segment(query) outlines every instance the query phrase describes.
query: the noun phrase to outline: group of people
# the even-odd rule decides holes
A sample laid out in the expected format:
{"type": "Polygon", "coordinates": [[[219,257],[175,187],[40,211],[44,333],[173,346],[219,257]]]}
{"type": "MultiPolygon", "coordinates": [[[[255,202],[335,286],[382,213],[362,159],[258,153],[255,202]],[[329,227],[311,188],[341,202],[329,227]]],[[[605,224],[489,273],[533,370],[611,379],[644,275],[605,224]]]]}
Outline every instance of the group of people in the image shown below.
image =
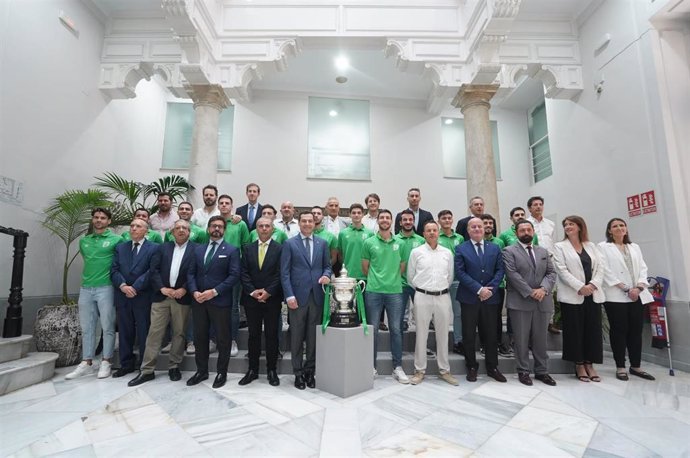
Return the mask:
{"type": "Polygon", "coordinates": [[[498,367],[498,355],[514,353],[520,383],[531,385],[529,351],[534,357],[534,379],[555,386],[547,367],[547,331],[560,332],[554,305],[559,304],[562,313],[563,359],[574,362],[576,377],[584,382],[601,380],[593,365],[603,361],[601,304],[605,307],[610,324],[610,338],[619,380],[628,380],[628,373],[653,381],[653,377],[640,368],[643,306],[653,299],[647,288],[647,269],[638,246],[630,241],[625,221],[614,217],[606,227],[606,241],[596,245],[589,241],[586,223],[577,215],[563,219],[564,241],[554,241],[555,223],[543,217],[544,199],[537,196],[528,199],[529,217],[521,206],[511,209],[511,228],[496,236],[496,220],[485,212],[481,196],[470,199],[470,215],[454,223],[451,210],[438,211],[437,218],[420,207],[421,191],[412,187],[407,194],[408,208],[394,215],[380,206],[380,197],[373,193],[349,207],[349,218],[341,218],[338,198],[329,198],[324,209],[318,205],[296,216],[292,202],[282,202],[279,215],[274,206],[259,203],[260,187],[253,182],[246,186],[247,203],[233,212],[233,199],[210,184],[202,189],[204,206],[195,210],[190,202],[180,202],[175,211],[170,194],[160,193],[157,198],[158,210],[153,216],[144,208],[137,210],[127,232],[118,236],[110,229],[111,215],[106,207],[92,210],[92,232],[79,241],[84,263],[78,310],[83,334],[83,361],[65,377],[69,379],[95,373],[96,332],[99,319],[103,334],[103,353],[97,377],[120,377],[139,371],[127,384],[136,386],[154,379],[155,362],[169,332],[169,379],[181,380],[179,366],[186,351],[195,355],[196,372],[186,383],[191,386],[209,378],[209,355],[217,346],[218,356],[214,389],[226,384],[229,358],[237,353],[241,303],[249,327],[249,369],[238,383],[245,386],[258,378],[263,333],[265,343],[267,379],[272,386],[281,384],[276,369],[283,326],[282,305],[287,304],[292,368],[296,389],[315,388],[316,327],[323,321],[324,287],[341,270],[351,277],[367,282],[364,295],[366,315],[374,325],[373,372],[376,376],[378,321],[385,311],[389,333],[394,378],[401,383],[421,384],[426,374],[428,329],[436,328],[436,352],[440,378],[455,386],[459,382],[450,374],[448,329],[452,326],[452,351],[464,355],[468,382],[477,381],[476,341],[478,336],[485,356],[487,375],[497,381],[507,382],[498,367]],[[402,368],[402,335],[413,318],[417,324],[413,374],[409,377],[402,368]],[[112,370],[116,322],[119,334],[119,368],[112,370]],[[508,317],[507,340],[503,338],[502,309],[505,303],[508,317]],[[139,362],[134,352],[135,341],[139,348],[139,362]],[[626,349],[631,365],[626,371],[626,349]]]}

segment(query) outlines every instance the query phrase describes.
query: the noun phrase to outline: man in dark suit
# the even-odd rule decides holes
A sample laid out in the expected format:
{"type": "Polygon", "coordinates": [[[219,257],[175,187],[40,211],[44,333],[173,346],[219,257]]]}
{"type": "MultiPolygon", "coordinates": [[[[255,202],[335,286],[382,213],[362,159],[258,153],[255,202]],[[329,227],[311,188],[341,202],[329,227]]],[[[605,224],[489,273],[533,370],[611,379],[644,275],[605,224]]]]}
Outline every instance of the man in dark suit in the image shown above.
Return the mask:
{"type": "Polygon", "coordinates": [[[477,324],[481,325],[485,341],[487,375],[500,382],[507,382],[505,378],[498,368],[497,341],[496,321],[502,298],[497,289],[504,276],[504,271],[501,251],[498,245],[484,241],[484,224],[480,218],[471,218],[468,223],[468,232],[470,239],[455,247],[455,272],[459,283],[457,298],[461,305],[461,314],[465,352],[465,362],[467,369],[466,379],[474,383],[477,379],[476,344],[477,324]]]}
{"type": "Polygon", "coordinates": [[[247,226],[249,233],[256,228],[256,222],[261,216],[263,206],[257,201],[260,194],[260,188],[256,183],[251,183],[246,186],[246,195],[248,199],[248,203],[237,208],[236,211],[236,215],[240,216],[247,226]]]}
{"type": "Polygon", "coordinates": [[[198,371],[187,381],[187,386],[193,386],[208,378],[209,338],[209,327],[213,322],[216,332],[216,341],[218,350],[217,375],[213,384],[213,388],[223,387],[227,379],[227,372],[230,354],[230,325],[234,286],[238,284],[240,273],[240,251],[223,240],[227,220],[221,216],[212,216],[208,222],[209,243],[195,247],[187,278],[188,291],[192,296],[192,314],[194,325],[195,360],[198,371]]]}
{"type": "Polygon", "coordinates": [[[329,249],[326,240],[313,236],[314,218],[311,212],[302,212],[299,216],[300,233],[294,237],[290,238],[283,244],[281,256],[281,282],[289,311],[291,356],[296,388],[305,390],[305,386],[315,388],[315,356],[316,328],[322,320],[324,297],[322,285],[330,283],[331,270],[329,249]],[[303,344],[306,339],[306,360],[303,365],[303,344]]]}
{"type": "MultiPolygon", "coordinates": [[[[434,221],[433,215],[429,212],[418,207],[421,200],[421,193],[419,188],[412,188],[408,190],[407,199],[410,211],[412,211],[415,217],[415,231],[418,235],[423,236],[423,232],[424,224],[428,221],[434,221]]],[[[395,234],[399,233],[401,229],[401,223],[402,211],[396,215],[395,222],[395,234]]]]}
{"type": "Polygon", "coordinates": [[[187,272],[193,259],[194,243],[189,241],[191,224],[187,221],[180,219],[175,222],[171,232],[175,241],[163,243],[153,257],[151,263],[150,281],[153,294],[150,319],[151,323],[139,374],[127,384],[131,386],[136,386],[154,379],[154,372],[157,358],[167,326],[171,322],[171,347],[169,355],[169,377],[171,381],[181,380],[181,373],[178,366],[182,361],[185,349],[185,332],[190,310],[191,298],[187,291],[187,272]]]}
{"type": "MultiPolygon", "coordinates": [[[[470,239],[468,234],[467,227],[469,220],[475,217],[481,217],[484,212],[484,202],[482,197],[478,196],[475,196],[470,199],[469,207],[470,215],[459,220],[456,226],[456,233],[460,234],[466,241],[470,239]]],[[[494,228],[493,235],[496,236],[496,228],[494,228]]]]}
{"type": "Polygon", "coordinates": [[[239,385],[247,385],[258,378],[261,343],[262,323],[265,331],[265,337],[267,368],[267,377],[270,385],[278,386],[280,382],[276,370],[278,351],[278,333],[283,330],[278,328],[283,297],[280,276],[280,260],[282,248],[280,244],[272,240],[273,226],[271,219],[261,217],[257,222],[257,228],[258,240],[243,247],[241,261],[241,280],[249,330],[249,369],[243,378],[239,381],[239,385]]]}
{"type": "Polygon", "coordinates": [[[507,296],[506,303],[512,326],[518,375],[520,382],[526,385],[533,385],[529,373],[529,344],[531,335],[531,347],[534,360],[534,368],[535,378],[550,386],[556,385],[556,381],[548,374],[547,363],[548,358],[546,344],[547,326],[554,309],[553,300],[549,297],[556,281],[556,273],[548,252],[545,248],[533,245],[534,229],[530,221],[522,219],[514,223],[518,242],[502,251],[507,282],[507,296]]]}
{"type": "Polygon", "coordinates": [[[115,302],[119,335],[119,350],[120,368],[113,373],[112,377],[121,377],[127,374],[134,372],[136,363],[133,351],[134,347],[135,335],[139,348],[139,354],[143,355],[150,323],[151,293],[149,278],[151,261],[159,246],[145,239],[148,228],[148,223],[141,219],[135,219],[131,222],[129,233],[131,240],[120,244],[116,247],[111,270],[111,279],[115,289],[115,302]]]}

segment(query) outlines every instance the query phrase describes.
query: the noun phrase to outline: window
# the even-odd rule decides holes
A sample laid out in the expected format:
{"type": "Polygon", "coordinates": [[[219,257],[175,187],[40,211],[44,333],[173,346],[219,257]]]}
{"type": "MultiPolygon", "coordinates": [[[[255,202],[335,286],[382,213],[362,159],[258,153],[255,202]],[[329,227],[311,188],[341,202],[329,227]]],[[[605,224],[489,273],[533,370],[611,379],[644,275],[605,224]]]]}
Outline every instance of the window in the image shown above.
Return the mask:
{"type": "Polygon", "coordinates": [[[532,164],[532,173],[534,182],[536,183],[552,175],[552,165],[551,161],[545,105],[544,100],[538,106],[529,112],[529,118],[528,122],[529,132],[530,151],[532,164]]]}
{"type": "MultiPolygon", "coordinates": [[[[167,107],[162,164],[162,168],[169,169],[188,169],[191,156],[192,139],[195,115],[192,103],[168,102],[167,107]]],[[[218,139],[218,171],[231,171],[231,165],[234,113],[234,107],[230,106],[220,112],[218,139]]]]}
{"type": "MultiPolygon", "coordinates": [[[[463,118],[451,118],[441,117],[442,151],[445,178],[458,178],[463,179],[467,178],[466,169],[466,161],[464,123],[463,118]]],[[[497,121],[491,121],[492,139],[492,146],[494,158],[496,178],[501,179],[497,121]]]]}
{"type": "Polygon", "coordinates": [[[315,97],[309,97],[308,106],[308,178],[352,180],[370,180],[370,123],[369,102],[365,100],[356,100],[315,97]]]}

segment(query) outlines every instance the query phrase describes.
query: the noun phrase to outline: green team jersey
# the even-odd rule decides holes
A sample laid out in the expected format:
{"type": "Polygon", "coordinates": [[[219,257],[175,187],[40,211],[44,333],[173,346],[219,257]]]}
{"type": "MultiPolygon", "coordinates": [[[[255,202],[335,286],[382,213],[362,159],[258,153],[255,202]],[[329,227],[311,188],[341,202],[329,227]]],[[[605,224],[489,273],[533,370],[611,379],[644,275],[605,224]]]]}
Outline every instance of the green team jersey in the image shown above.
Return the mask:
{"type": "Polygon", "coordinates": [[[227,221],[224,236],[224,240],[229,244],[239,249],[245,244],[249,243],[250,238],[248,229],[246,223],[242,220],[237,223],[232,223],[231,219],[227,221]]]}
{"type": "Polygon", "coordinates": [[[491,242],[499,246],[499,247],[502,251],[505,247],[505,244],[501,238],[495,237],[492,235],[491,234],[491,238],[486,238],[483,240],[491,242]]]}
{"type": "MultiPolygon", "coordinates": [[[[146,234],[144,238],[152,243],[161,244],[163,243],[163,238],[158,231],[152,230],[153,229],[148,229],[146,234]]],[[[131,237],[129,231],[127,231],[120,235],[123,241],[130,241],[131,237]]]]}
{"type": "MultiPolygon", "coordinates": [[[[401,230],[399,233],[395,235],[395,239],[400,243],[401,247],[401,258],[403,262],[408,262],[411,252],[415,248],[424,244],[426,240],[421,236],[413,232],[408,236],[404,235],[401,230]]],[[[406,270],[401,273],[402,286],[408,286],[406,275],[406,270]]]]}
{"type": "Polygon", "coordinates": [[[84,287],[99,287],[112,285],[110,273],[113,258],[116,245],[123,241],[122,237],[114,233],[108,228],[101,234],[94,233],[86,235],[79,240],[79,248],[84,261],[81,286],[84,287]]]}
{"type": "MultiPolygon", "coordinates": [[[[190,223],[190,233],[189,240],[196,243],[203,244],[208,243],[209,237],[207,232],[202,228],[194,224],[190,223]]],[[[164,242],[175,241],[174,237],[170,230],[165,233],[164,242]]]]}
{"type": "Polygon", "coordinates": [[[365,240],[362,250],[362,260],[369,260],[369,268],[367,278],[367,291],[379,293],[396,294],[402,293],[401,264],[403,261],[401,254],[401,244],[394,236],[385,241],[378,232],[376,235],[365,240]]]}
{"type": "Polygon", "coordinates": [[[338,249],[342,255],[343,259],[343,263],[348,272],[348,276],[360,280],[367,279],[362,271],[361,264],[362,255],[361,257],[363,243],[367,239],[374,236],[374,232],[362,225],[360,228],[355,228],[352,224],[346,228],[340,231],[338,237],[338,249]]]}
{"type": "MultiPolygon", "coordinates": [[[[271,237],[272,240],[280,244],[284,243],[288,238],[286,233],[280,229],[274,227],[271,237]]],[[[250,232],[249,236],[250,240],[250,243],[259,240],[258,231],[255,229],[250,232]]]]}
{"type": "MultiPolygon", "coordinates": [[[[512,246],[518,242],[518,238],[515,231],[515,227],[514,224],[511,228],[501,233],[499,237],[504,243],[505,247],[512,246]]],[[[535,232],[533,238],[532,245],[538,246],[538,238],[535,232]]]]}
{"type": "Polygon", "coordinates": [[[451,235],[447,235],[441,231],[439,235],[438,244],[450,250],[453,255],[455,255],[455,247],[460,244],[464,242],[464,238],[459,234],[452,230],[451,235]]]}
{"type": "Polygon", "coordinates": [[[337,250],[338,246],[338,240],[331,232],[327,231],[323,226],[319,228],[314,230],[313,235],[320,237],[326,241],[330,250],[337,250]]]}

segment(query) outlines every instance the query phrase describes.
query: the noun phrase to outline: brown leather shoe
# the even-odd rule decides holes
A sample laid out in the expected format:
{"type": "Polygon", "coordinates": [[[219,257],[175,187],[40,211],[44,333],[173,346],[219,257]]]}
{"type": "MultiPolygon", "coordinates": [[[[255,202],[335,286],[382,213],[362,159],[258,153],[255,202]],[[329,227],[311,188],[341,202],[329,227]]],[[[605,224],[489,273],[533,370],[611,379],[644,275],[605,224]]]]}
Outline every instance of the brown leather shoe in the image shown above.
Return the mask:
{"type": "Polygon", "coordinates": [[[518,373],[518,378],[520,382],[521,383],[528,386],[532,386],[533,384],[532,380],[529,374],[530,373],[523,372],[522,373],[518,373]]]}
{"type": "Polygon", "coordinates": [[[470,382],[476,382],[477,380],[477,369],[475,368],[467,368],[466,380],[470,382]]]}
{"type": "Polygon", "coordinates": [[[487,371],[487,375],[497,381],[503,383],[507,382],[507,380],[504,375],[500,372],[498,368],[494,368],[487,371]]]}
{"type": "Polygon", "coordinates": [[[536,376],[535,374],[535,379],[541,381],[546,384],[550,386],[554,386],[556,385],[556,381],[548,374],[537,374],[536,376]]]}

